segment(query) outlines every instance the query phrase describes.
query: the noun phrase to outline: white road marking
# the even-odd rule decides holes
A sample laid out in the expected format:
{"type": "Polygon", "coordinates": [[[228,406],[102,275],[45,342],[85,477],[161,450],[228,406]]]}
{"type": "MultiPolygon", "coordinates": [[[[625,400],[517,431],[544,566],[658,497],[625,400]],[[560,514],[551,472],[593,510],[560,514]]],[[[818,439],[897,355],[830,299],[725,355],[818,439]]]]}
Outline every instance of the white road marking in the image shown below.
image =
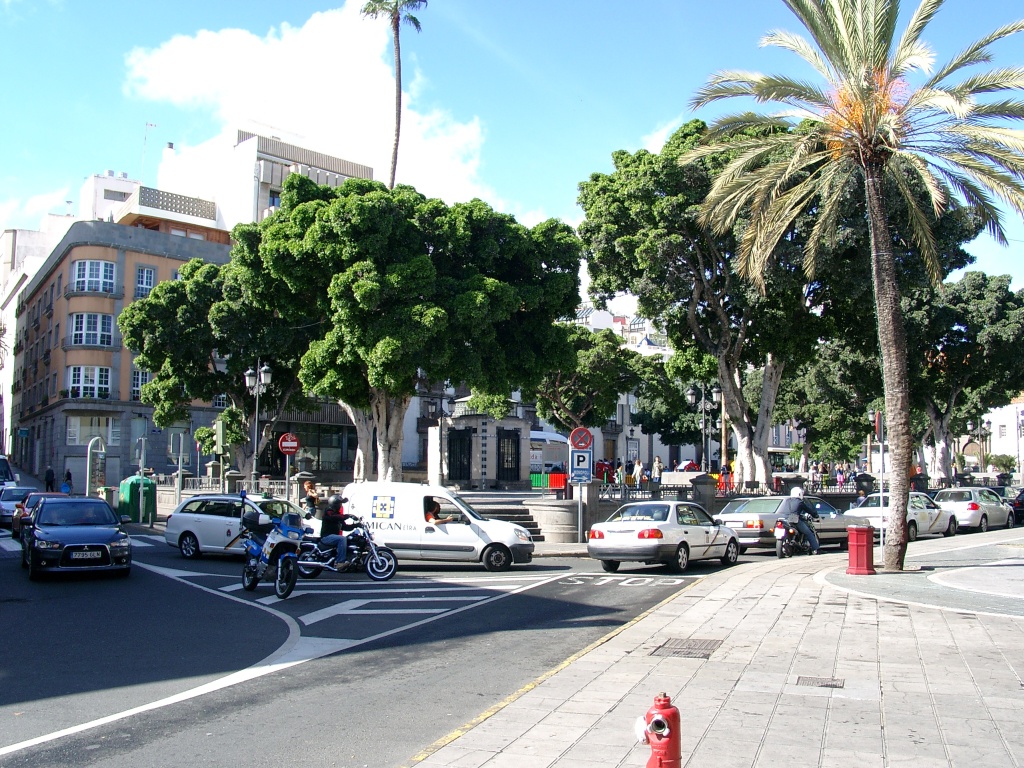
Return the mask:
{"type": "Polygon", "coordinates": [[[358,640],[302,636],[297,622],[286,614],[264,605],[189,581],[182,574],[190,576],[195,574],[137,562],[136,566],[168,577],[198,589],[269,612],[284,621],[289,629],[289,637],[278,650],[257,664],[195,688],[137,707],[17,743],[0,747],[0,757],[35,746],[116,722],[135,715],[169,706],[294,666],[358,646],[378,641],[388,637],[476,607],[556,581],[566,574],[559,574],[519,587],[511,592],[495,592],[481,600],[440,614],[434,615],[358,640]]]}
{"type": "Polygon", "coordinates": [[[437,614],[447,612],[448,608],[389,609],[381,608],[362,609],[362,606],[378,602],[396,603],[401,602],[438,602],[442,601],[453,602],[476,602],[484,599],[484,596],[469,596],[465,597],[449,597],[421,599],[417,598],[398,598],[379,600],[349,600],[300,616],[298,620],[307,626],[335,616],[352,614],[363,615],[437,614]]]}
{"type": "Polygon", "coordinates": [[[21,552],[21,546],[20,541],[16,541],[9,539],[0,539],[0,549],[9,552],[21,552]]]}

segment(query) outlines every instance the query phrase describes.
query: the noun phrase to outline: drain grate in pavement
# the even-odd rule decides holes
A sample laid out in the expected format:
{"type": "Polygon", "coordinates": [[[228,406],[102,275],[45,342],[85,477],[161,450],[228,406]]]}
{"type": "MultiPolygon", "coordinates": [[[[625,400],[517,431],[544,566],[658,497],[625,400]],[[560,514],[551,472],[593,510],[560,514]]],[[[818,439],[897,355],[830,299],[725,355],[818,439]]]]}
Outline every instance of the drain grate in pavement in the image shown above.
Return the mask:
{"type": "Polygon", "coordinates": [[[837,689],[844,688],[845,680],[843,679],[827,677],[819,677],[799,676],[797,682],[797,686],[803,686],[825,688],[833,688],[837,689]]]}
{"type": "Polygon", "coordinates": [[[687,639],[669,639],[648,654],[655,656],[709,659],[712,653],[722,645],[722,640],[691,638],[687,639]]]}

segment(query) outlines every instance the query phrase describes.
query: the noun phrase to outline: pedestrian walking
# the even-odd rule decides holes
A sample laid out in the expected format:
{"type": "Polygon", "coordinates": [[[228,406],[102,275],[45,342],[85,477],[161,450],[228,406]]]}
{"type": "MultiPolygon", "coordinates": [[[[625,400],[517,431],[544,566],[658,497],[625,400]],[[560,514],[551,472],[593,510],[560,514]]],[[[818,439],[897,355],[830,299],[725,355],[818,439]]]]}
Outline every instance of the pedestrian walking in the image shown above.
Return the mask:
{"type": "Polygon", "coordinates": [[[65,472],[63,480],[63,485],[67,487],[66,492],[63,486],[61,490],[69,495],[73,493],[73,483],[72,474],[69,468],[65,472]]]}
{"type": "Polygon", "coordinates": [[[55,491],[55,473],[51,465],[48,465],[46,469],[44,477],[45,485],[45,489],[47,492],[51,492],[55,491]]]}

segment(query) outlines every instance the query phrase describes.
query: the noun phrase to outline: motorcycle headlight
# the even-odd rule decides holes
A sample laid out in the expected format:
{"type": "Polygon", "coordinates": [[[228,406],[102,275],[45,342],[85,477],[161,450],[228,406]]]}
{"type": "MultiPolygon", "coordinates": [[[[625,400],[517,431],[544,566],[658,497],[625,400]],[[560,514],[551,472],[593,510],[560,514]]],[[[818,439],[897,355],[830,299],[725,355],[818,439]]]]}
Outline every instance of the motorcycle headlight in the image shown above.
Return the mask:
{"type": "Polygon", "coordinates": [[[62,549],[62,542],[37,539],[34,542],[35,548],[43,550],[51,550],[62,549]]]}
{"type": "Polygon", "coordinates": [[[301,538],[301,534],[295,531],[289,531],[288,534],[288,538],[293,540],[297,540],[301,538]]]}
{"type": "Polygon", "coordinates": [[[525,542],[530,542],[532,539],[530,533],[524,529],[516,528],[515,531],[515,535],[521,540],[525,542]]]}

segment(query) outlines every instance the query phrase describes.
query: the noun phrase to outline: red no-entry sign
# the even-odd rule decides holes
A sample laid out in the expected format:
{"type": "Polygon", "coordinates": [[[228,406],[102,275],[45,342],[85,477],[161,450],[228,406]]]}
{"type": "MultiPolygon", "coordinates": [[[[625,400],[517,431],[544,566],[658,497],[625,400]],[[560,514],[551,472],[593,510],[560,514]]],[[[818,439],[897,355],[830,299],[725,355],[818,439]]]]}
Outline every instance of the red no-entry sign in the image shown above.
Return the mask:
{"type": "Polygon", "coordinates": [[[580,427],[573,430],[570,434],[569,441],[573,448],[580,450],[585,450],[590,449],[593,443],[593,435],[588,429],[580,427]]]}
{"type": "Polygon", "coordinates": [[[278,445],[280,451],[286,455],[292,455],[296,454],[300,446],[298,438],[294,433],[285,433],[279,438],[278,445]]]}

